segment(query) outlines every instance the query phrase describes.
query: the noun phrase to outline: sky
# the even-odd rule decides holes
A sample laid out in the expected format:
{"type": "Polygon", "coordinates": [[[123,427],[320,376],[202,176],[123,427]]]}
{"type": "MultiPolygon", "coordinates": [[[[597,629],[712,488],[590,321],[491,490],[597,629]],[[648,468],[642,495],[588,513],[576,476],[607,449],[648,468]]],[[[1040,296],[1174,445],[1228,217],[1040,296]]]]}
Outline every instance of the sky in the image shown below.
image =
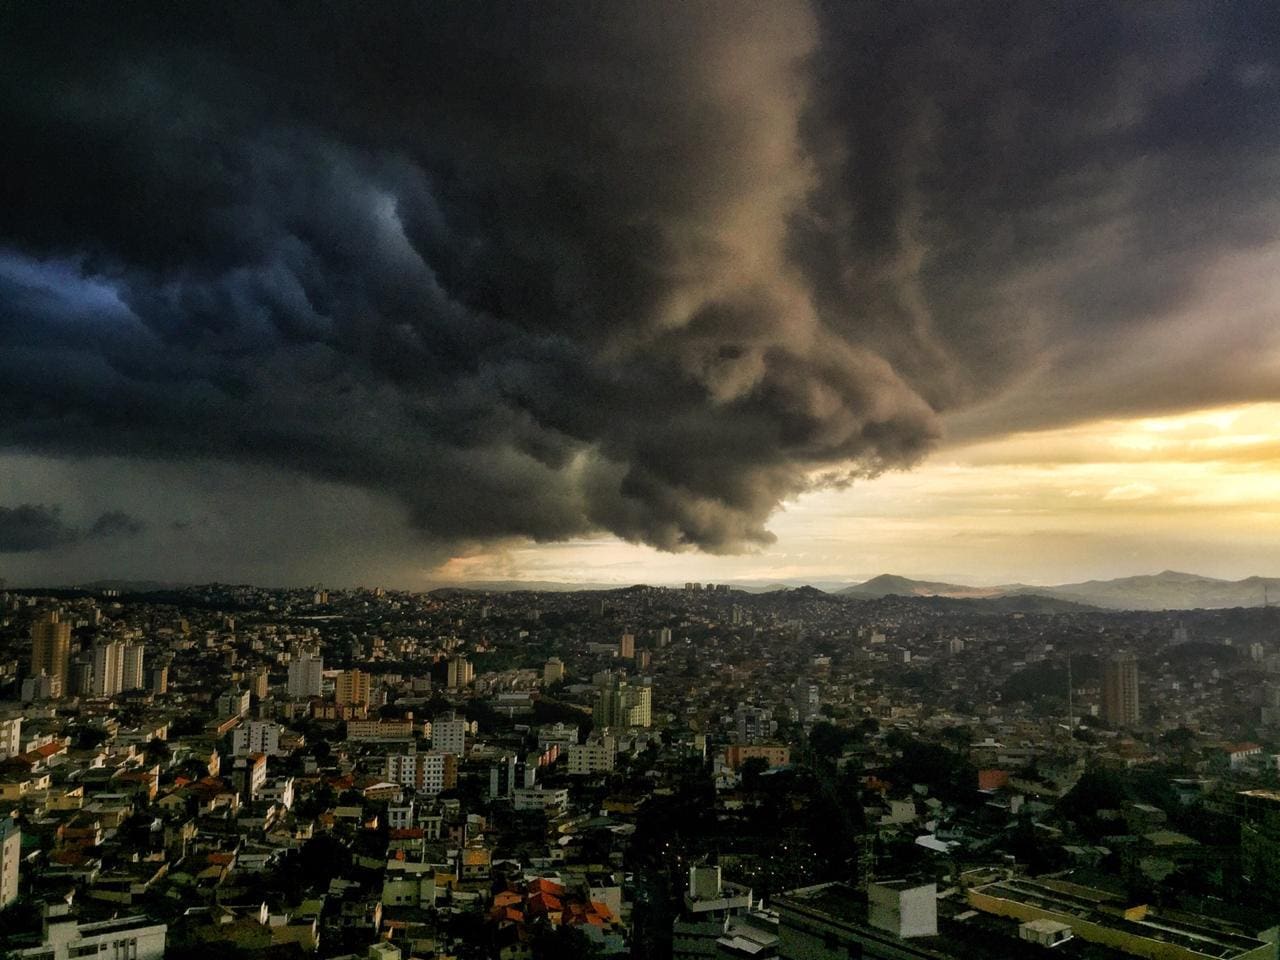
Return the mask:
{"type": "Polygon", "coordinates": [[[884,572],[969,583],[1056,582],[1176,569],[1234,578],[1280,570],[1280,10],[1267,3],[708,3],[501,3],[5,5],[0,20],[0,577],[18,585],[108,578],[411,587],[470,580],[633,582],[859,580],[884,572]]]}

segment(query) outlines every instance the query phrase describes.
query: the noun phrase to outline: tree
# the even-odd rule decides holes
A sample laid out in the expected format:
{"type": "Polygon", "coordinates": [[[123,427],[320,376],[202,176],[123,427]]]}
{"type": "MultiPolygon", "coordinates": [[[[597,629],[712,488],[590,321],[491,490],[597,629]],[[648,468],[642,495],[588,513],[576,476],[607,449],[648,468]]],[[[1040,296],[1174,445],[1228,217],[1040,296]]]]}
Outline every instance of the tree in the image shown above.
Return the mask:
{"type": "Polygon", "coordinates": [[[769,762],[761,757],[750,757],[742,764],[740,772],[743,789],[754,792],[759,789],[761,785],[760,780],[762,776],[769,768],[769,762]]]}
{"type": "Polygon", "coordinates": [[[602,955],[601,947],[588,939],[586,935],[573,927],[538,924],[533,928],[530,944],[533,960],[591,960],[602,955]]]}
{"type": "Polygon", "coordinates": [[[106,731],[96,727],[81,727],[76,732],[73,742],[75,749],[93,749],[103,744],[108,738],[106,731]]]}
{"type": "Polygon", "coordinates": [[[1162,740],[1167,744],[1176,749],[1185,751],[1195,743],[1197,738],[1195,733],[1184,725],[1167,732],[1162,736],[1162,740]]]}
{"type": "Polygon", "coordinates": [[[153,738],[147,745],[145,754],[148,762],[153,764],[167,762],[171,756],[171,750],[167,742],[158,738],[153,738]]]}
{"type": "Polygon", "coordinates": [[[842,754],[845,746],[853,740],[857,739],[857,734],[846,728],[839,727],[829,722],[822,721],[815,724],[809,733],[809,745],[816,757],[829,761],[834,761],[842,754]]]}
{"type": "Polygon", "coordinates": [[[941,739],[954,748],[962,750],[967,750],[973,742],[973,730],[967,726],[949,726],[940,732],[941,739]]]}

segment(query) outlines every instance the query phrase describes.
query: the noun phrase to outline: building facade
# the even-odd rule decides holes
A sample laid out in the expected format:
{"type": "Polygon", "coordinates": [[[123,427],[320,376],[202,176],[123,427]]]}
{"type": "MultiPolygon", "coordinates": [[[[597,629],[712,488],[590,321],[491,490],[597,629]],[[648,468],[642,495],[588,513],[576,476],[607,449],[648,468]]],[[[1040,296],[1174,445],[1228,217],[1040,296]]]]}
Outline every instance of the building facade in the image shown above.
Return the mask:
{"type": "Polygon", "coordinates": [[[323,689],[323,659],[317,656],[303,655],[289,662],[286,692],[291,699],[298,699],[320,696],[323,689]]]}
{"type": "Polygon", "coordinates": [[[60,695],[67,690],[70,649],[71,624],[61,621],[58,613],[53,610],[31,625],[32,648],[30,670],[32,676],[45,675],[58,681],[60,695]]]}
{"type": "Polygon", "coordinates": [[[1131,655],[1119,655],[1108,660],[1104,667],[1102,712],[1104,721],[1112,727],[1132,727],[1139,723],[1138,669],[1137,659],[1131,655]]]}

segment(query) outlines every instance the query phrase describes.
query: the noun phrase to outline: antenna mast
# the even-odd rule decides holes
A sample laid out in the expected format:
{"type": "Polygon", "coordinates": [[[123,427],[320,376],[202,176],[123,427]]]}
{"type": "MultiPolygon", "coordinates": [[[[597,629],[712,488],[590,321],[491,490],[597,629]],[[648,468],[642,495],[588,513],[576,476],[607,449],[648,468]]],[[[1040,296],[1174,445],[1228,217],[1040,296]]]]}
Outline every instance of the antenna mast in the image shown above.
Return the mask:
{"type": "Polygon", "coordinates": [[[1073,688],[1072,665],[1071,654],[1067,655],[1067,684],[1068,688],[1067,692],[1068,708],[1068,730],[1074,732],[1073,688]]]}

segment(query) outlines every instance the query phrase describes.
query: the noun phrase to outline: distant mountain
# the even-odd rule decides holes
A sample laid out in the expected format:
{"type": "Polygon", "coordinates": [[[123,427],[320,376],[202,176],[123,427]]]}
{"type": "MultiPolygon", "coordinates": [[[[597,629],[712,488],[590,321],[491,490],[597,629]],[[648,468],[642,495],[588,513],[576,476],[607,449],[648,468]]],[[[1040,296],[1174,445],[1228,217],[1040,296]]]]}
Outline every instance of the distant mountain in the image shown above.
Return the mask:
{"type": "Polygon", "coordinates": [[[128,593],[152,593],[188,589],[197,585],[186,582],[173,582],[146,580],[131,580],[105,579],[82,584],[76,584],[71,588],[95,592],[114,590],[123,594],[128,593]]]}
{"type": "Polygon", "coordinates": [[[1008,591],[999,587],[972,587],[940,582],[920,581],[894,575],[884,574],[860,584],[856,584],[838,591],[839,595],[863,599],[873,599],[892,595],[903,596],[937,596],[964,599],[986,598],[1004,595],[1008,591]]]}
{"type": "Polygon", "coordinates": [[[625,589],[630,585],[613,583],[548,581],[466,581],[432,587],[428,592],[432,594],[463,593],[553,592],[615,591],[625,589]]]}
{"type": "Polygon", "coordinates": [[[1250,577],[1236,582],[1176,571],[1164,571],[1158,574],[1046,586],[1011,584],[988,587],[974,587],[938,582],[914,580],[900,576],[883,575],[838,591],[843,596],[866,599],[888,596],[933,596],[968,599],[1029,596],[1048,598],[1107,609],[1170,610],[1261,606],[1266,598],[1280,603],[1280,578],[1250,577]]]}
{"type": "Polygon", "coordinates": [[[1034,592],[1090,604],[1104,608],[1145,610],[1250,607],[1263,605],[1265,599],[1280,600],[1280,578],[1250,577],[1236,582],[1169,570],[1153,575],[1137,576],[1106,580],[1093,580],[1047,588],[1024,587],[1013,592],[1034,592]]]}

